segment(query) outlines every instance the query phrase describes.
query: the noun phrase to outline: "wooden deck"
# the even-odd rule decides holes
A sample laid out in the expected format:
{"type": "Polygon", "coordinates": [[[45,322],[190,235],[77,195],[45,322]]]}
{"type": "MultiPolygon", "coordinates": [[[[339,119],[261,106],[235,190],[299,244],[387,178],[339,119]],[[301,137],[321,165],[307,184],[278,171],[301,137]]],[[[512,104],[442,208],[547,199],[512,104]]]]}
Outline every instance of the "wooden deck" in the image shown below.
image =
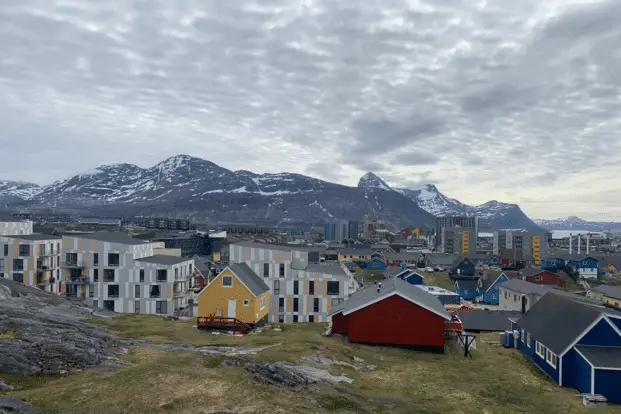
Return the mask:
{"type": "Polygon", "coordinates": [[[245,334],[250,330],[250,326],[244,322],[236,318],[229,318],[220,316],[210,315],[208,316],[197,317],[197,328],[209,330],[209,329],[222,330],[232,330],[237,333],[245,334]]]}

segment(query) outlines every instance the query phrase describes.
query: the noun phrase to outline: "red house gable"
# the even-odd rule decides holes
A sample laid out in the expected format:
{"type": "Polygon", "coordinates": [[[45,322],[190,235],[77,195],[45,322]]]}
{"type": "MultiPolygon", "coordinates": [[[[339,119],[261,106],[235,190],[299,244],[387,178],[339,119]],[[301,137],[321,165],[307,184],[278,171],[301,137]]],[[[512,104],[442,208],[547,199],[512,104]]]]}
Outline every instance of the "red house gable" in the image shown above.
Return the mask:
{"type": "Polygon", "coordinates": [[[531,272],[531,274],[524,275],[524,279],[529,282],[535,284],[553,286],[564,286],[565,282],[560,275],[551,272],[546,270],[542,270],[537,272],[531,272]]]}
{"type": "Polygon", "coordinates": [[[408,345],[426,347],[443,347],[445,340],[445,323],[446,319],[396,294],[395,294],[389,297],[346,315],[348,337],[351,342],[381,344],[408,345]]]}

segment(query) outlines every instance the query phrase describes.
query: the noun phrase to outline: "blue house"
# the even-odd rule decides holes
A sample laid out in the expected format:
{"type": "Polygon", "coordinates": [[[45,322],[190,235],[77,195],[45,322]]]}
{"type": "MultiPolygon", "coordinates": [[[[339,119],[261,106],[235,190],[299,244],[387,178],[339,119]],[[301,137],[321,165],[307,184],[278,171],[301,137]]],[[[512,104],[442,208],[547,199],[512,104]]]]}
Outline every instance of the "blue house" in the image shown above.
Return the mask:
{"type": "Polygon", "coordinates": [[[571,274],[578,274],[582,277],[587,278],[595,278],[605,273],[599,268],[599,264],[597,259],[591,256],[584,254],[562,254],[555,257],[547,258],[542,260],[541,266],[543,269],[550,270],[562,269],[567,271],[571,274]]]}
{"type": "Polygon", "coordinates": [[[456,292],[463,300],[473,301],[493,305],[499,305],[499,285],[504,282],[508,281],[511,278],[504,272],[486,271],[483,276],[479,276],[471,279],[462,279],[456,280],[456,292]]]}
{"type": "Polygon", "coordinates": [[[450,277],[455,280],[463,277],[468,278],[475,276],[477,274],[476,269],[475,263],[471,259],[464,255],[462,255],[456,260],[449,273],[450,277]]]}
{"type": "Polygon", "coordinates": [[[424,276],[416,272],[411,272],[410,274],[403,278],[402,279],[407,282],[413,285],[424,285],[424,276]]]}
{"type": "Polygon", "coordinates": [[[548,292],[538,301],[520,318],[516,320],[510,319],[512,329],[519,331],[519,350],[539,368],[560,386],[574,388],[582,393],[603,395],[611,403],[621,403],[621,393],[619,389],[621,382],[621,313],[599,306],[578,301],[564,295],[548,292]]]}
{"type": "Polygon", "coordinates": [[[479,284],[480,276],[475,278],[465,279],[459,279],[455,281],[455,285],[456,293],[464,300],[470,301],[474,301],[480,294],[479,289],[479,284]]]}
{"type": "Polygon", "coordinates": [[[367,270],[376,271],[383,271],[386,269],[386,265],[384,261],[377,257],[373,257],[372,259],[366,262],[364,266],[367,270]]]}

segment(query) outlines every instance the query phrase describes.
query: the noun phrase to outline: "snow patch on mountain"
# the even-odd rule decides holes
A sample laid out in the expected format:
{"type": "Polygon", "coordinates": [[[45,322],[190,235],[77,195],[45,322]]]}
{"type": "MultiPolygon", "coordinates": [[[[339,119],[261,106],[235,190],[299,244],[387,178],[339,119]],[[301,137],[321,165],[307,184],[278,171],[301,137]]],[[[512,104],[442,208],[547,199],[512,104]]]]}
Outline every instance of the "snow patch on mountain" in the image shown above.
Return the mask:
{"type": "Polygon", "coordinates": [[[365,190],[376,190],[395,191],[380,178],[372,172],[368,172],[361,177],[358,184],[358,188],[365,190]]]}
{"type": "Polygon", "coordinates": [[[0,197],[15,197],[20,198],[26,200],[30,200],[37,196],[43,189],[38,185],[33,183],[18,181],[10,181],[0,180],[0,197]]]}

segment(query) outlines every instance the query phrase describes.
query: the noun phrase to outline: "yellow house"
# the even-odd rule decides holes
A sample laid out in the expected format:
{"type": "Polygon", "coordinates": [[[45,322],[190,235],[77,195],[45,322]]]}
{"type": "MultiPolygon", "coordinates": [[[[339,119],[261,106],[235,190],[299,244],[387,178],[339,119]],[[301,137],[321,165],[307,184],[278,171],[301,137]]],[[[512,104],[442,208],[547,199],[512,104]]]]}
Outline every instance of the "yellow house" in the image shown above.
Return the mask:
{"type": "Polygon", "coordinates": [[[373,253],[372,249],[357,249],[354,248],[350,249],[345,249],[339,250],[338,255],[338,262],[347,262],[366,261],[370,260],[373,253]]]}
{"type": "Polygon", "coordinates": [[[254,325],[267,321],[270,305],[270,297],[269,288],[261,278],[245,263],[232,264],[227,267],[206,286],[198,295],[198,317],[213,315],[236,319],[250,325],[254,325]]]}
{"type": "Polygon", "coordinates": [[[221,255],[219,251],[214,251],[212,254],[212,261],[216,263],[219,263],[221,260],[221,255]]]}
{"type": "Polygon", "coordinates": [[[601,300],[608,305],[616,308],[621,310],[621,286],[600,285],[595,287],[591,291],[591,295],[595,298],[601,300]]]}

